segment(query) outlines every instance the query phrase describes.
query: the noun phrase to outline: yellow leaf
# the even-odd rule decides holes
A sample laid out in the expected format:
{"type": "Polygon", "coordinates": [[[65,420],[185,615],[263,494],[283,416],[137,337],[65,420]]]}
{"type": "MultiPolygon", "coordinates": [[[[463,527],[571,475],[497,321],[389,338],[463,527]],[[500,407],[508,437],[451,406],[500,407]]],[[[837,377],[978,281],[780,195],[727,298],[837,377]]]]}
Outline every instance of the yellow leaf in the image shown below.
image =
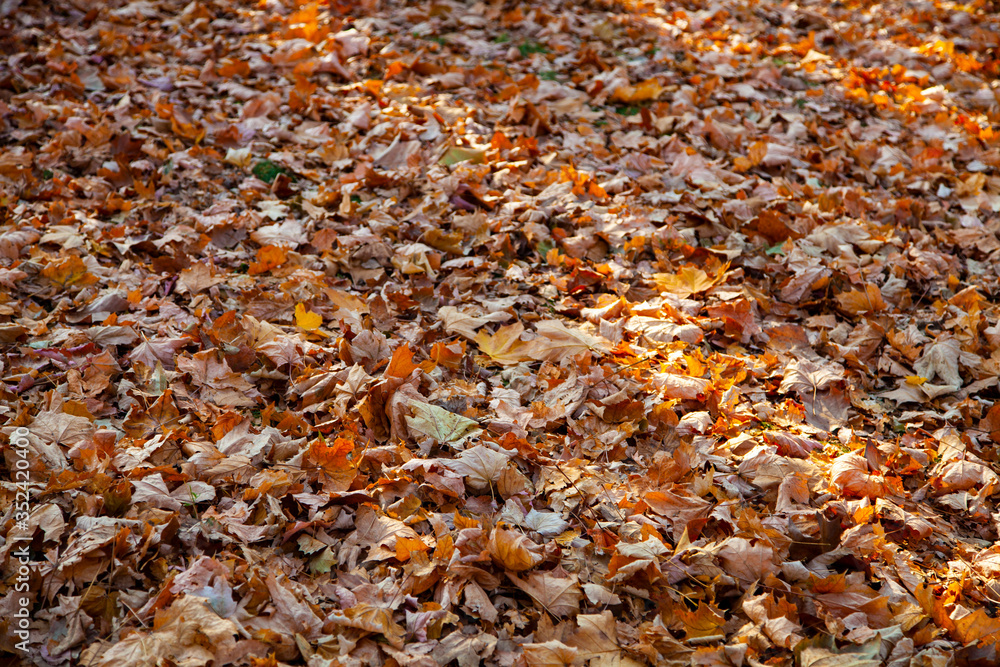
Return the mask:
{"type": "Polygon", "coordinates": [[[501,364],[512,365],[531,358],[529,351],[529,345],[519,339],[524,330],[523,324],[515,323],[503,327],[491,336],[484,331],[480,331],[474,339],[482,352],[501,364]]]}
{"type": "Polygon", "coordinates": [[[685,639],[712,637],[723,635],[722,627],[726,619],[714,608],[709,604],[700,601],[698,608],[694,611],[690,611],[683,605],[679,605],[674,612],[679,620],[683,623],[686,635],[685,639]]]}
{"type": "Polygon", "coordinates": [[[295,318],[297,326],[306,331],[314,331],[319,328],[323,321],[322,315],[307,310],[303,303],[297,303],[295,310],[295,318]]]}
{"type": "Polygon", "coordinates": [[[689,296],[709,289],[718,282],[718,277],[711,277],[704,271],[698,268],[688,266],[683,268],[676,274],[655,274],[656,283],[660,290],[672,293],[685,298],[689,296]]]}
{"type": "Polygon", "coordinates": [[[916,376],[907,376],[905,379],[906,384],[915,386],[919,386],[927,382],[928,378],[923,377],[914,375],[916,376]]]}

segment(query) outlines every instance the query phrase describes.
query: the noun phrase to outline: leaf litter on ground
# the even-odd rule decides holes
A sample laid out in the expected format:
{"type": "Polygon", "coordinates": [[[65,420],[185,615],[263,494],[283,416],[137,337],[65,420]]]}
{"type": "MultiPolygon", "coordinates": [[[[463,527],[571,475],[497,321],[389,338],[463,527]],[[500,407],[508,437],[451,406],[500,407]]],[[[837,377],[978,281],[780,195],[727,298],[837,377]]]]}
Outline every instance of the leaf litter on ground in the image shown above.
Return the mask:
{"type": "Polygon", "coordinates": [[[28,516],[3,515],[0,650],[43,665],[494,665],[995,665],[999,635],[998,540],[1000,157],[1000,16],[994,3],[562,2],[505,3],[176,0],[94,3],[0,2],[0,378],[2,434],[28,428],[29,483],[18,487],[16,448],[4,446],[4,508],[30,495],[28,516]],[[16,648],[11,629],[24,595],[32,613],[28,652],[16,648]],[[31,545],[30,591],[18,590],[16,544],[31,545]]]}

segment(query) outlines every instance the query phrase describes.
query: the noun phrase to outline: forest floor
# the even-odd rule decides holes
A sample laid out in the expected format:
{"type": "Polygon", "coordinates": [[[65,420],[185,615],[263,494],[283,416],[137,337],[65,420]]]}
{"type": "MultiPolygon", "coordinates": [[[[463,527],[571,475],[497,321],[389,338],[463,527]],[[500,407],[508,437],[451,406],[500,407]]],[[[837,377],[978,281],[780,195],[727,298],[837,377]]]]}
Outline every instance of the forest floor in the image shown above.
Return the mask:
{"type": "Polygon", "coordinates": [[[848,2],[459,1],[0,0],[0,431],[3,437],[0,651],[36,665],[522,666],[995,665],[1000,637],[1000,327],[997,303],[1000,248],[1000,11],[994,2],[848,2]]]}

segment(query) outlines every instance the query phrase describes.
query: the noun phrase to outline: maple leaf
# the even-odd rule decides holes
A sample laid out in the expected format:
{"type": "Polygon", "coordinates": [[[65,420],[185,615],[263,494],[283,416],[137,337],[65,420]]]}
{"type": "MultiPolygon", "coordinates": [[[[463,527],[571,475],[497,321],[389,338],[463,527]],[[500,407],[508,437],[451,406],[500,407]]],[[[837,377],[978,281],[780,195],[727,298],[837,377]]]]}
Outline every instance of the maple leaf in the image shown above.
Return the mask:
{"type": "Polygon", "coordinates": [[[195,667],[208,664],[235,649],[235,637],[239,632],[237,624],[232,620],[221,618],[199,596],[181,595],[167,609],[157,612],[154,632],[137,632],[116,643],[103,653],[95,664],[104,667],[123,664],[152,667],[163,658],[195,667]]]}
{"type": "Polygon", "coordinates": [[[523,654],[527,667],[569,667],[577,663],[578,649],[556,640],[550,640],[542,643],[529,643],[522,646],[523,654]]]}
{"type": "Polygon", "coordinates": [[[292,368],[302,365],[303,353],[303,342],[296,337],[284,335],[278,335],[273,339],[258,346],[257,350],[270,359],[276,366],[292,368]]]}
{"type": "Polygon", "coordinates": [[[837,295],[837,300],[843,310],[852,316],[856,316],[863,313],[876,313],[887,309],[887,305],[878,287],[868,282],[863,290],[852,290],[837,295]]]}
{"type": "Polygon", "coordinates": [[[128,358],[133,362],[140,362],[153,369],[160,362],[165,369],[171,370],[175,369],[174,358],[178,350],[187,345],[189,341],[183,338],[171,338],[161,339],[155,338],[151,340],[145,339],[129,353],[128,358]]]}
{"type": "Polygon", "coordinates": [[[538,321],[535,325],[538,336],[531,341],[528,346],[532,358],[542,360],[557,362],[573,357],[588,350],[603,354],[611,350],[611,346],[606,339],[586,333],[582,330],[568,327],[562,322],[555,320],[538,321]]]}
{"type": "Polygon", "coordinates": [[[488,659],[493,653],[498,642],[497,638],[482,632],[474,635],[467,635],[457,632],[453,632],[443,639],[434,649],[432,655],[438,664],[446,664],[453,660],[457,660],[459,667],[478,667],[484,659],[488,659]]]}
{"type": "Polygon", "coordinates": [[[71,415],[61,411],[47,411],[38,414],[31,425],[32,432],[37,436],[51,442],[66,445],[71,445],[91,435],[96,430],[91,420],[81,416],[71,415]]]}
{"type": "Polygon", "coordinates": [[[331,445],[323,439],[316,439],[310,444],[307,454],[304,458],[320,467],[331,482],[333,490],[340,491],[347,491],[357,476],[357,472],[349,458],[355,448],[355,442],[346,438],[336,438],[331,445]]]}
{"type": "Polygon", "coordinates": [[[724,272],[723,270],[715,277],[711,277],[703,270],[695,267],[685,266],[678,273],[674,274],[659,273],[654,275],[657,286],[660,290],[674,294],[683,298],[708,290],[718,282],[724,272]]]}
{"type": "Polygon", "coordinates": [[[181,271],[178,279],[179,291],[183,293],[195,294],[211,287],[225,282],[225,278],[216,275],[209,264],[202,262],[198,262],[193,264],[189,267],[181,271]]]}
{"type": "MultiPolygon", "coordinates": [[[[8,61],[0,127],[0,365],[5,465],[45,487],[5,542],[30,541],[35,561],[54,565],[34,609],[28,653],[98,665],[311,663],[607,666],[776,663],[800,667],[989,661],[1000,634],[991,608],[999,566],[992,548],[969,549],[968,528],[990,532],[1000,486],[989,445],[1000,440],[1000,408],[993,406],[1000,366],[997,284],[997,63],[991,3],[895,3],[871,12],[860,2],[746,8],[721,0],[712,15],[669,7],[656,18],[687,47],[663,57],[660,31],[635,29],[643,3],[518,3],[265,2],[247,19],[215,3],[115,2],[68,22],[57,3],[0,0],[8,61]],[[927,569],[943,539],[954,567],[927,569]],[[823,39],[830,26],[847,26],[844,40],[823,39]],[[208,543],[218,555],[183,559],[208,543]]],[[[0,648],[13,653],[11,614],[0,620],[0,648]]]]}
{"type": "Polygon", "coordinates": [[[281,247],[273,245],[265,245],[258,250],[257,255],[257,260],[249,265],[249,273],[252,275],[266,273],[284,264],[288,258],[286,251],[281,247]]]}
{"type": "Polygon", "coordinates": [[[492,336],[481,331],[475,336],[474,340],[481,351],[492,359],[504,365],[512,365],[531,358],[530,345],[520,340],[520,336],[525,332],[524,326],[518,322],[500,328],[492,336]]]}
{"type": "Polygon", "coordinates": [[[457,333],[470,339],[476,339],[476,329],[490,322],[505,322],[511,318],[511,314],[501,311],[476,316],[466,313],[453,306],[443,306],[438,311],[438,317],[444,325],[445,329],[448,333],[457,333]]]}
{"type": "Polygon", "coordinates": [[[332,618],[333,622],[338,622],[343,625],[382,635],[392,646],[401,647],[405,636],[404,629],[394,622],[391,610],[368,603],[360,603],[343,611],[343,618],[336,614],[332,618]]]}
{"type": "Polygon", "coordinates": [[[507,576],[516,586],[529,595],[546,611],[557,617],[566,617],[578,612],[583,595],[576,576],[559,568],[548,572],[536,572],[530,573],[525,580],[508,572],[507,576]]]}
{"type": "Polygon", "coordinates": [[[323,324],[323,320],[322,316],[314,312],[308,310],[303,303],[297,303],[295,309],[295,316],[296,326],[308,332],[315,332],[323,324]]]}
{"type": "Polygon", "coordinates": [[[836,363],[823,363],[805,359],[791,361],[785,369],[783,379],[779,391],[783,392],[794,391],[802,397],[810,396],[819,391],[824,390],[845,379],[843,366],[836,363]]]}
{"type": "Polygon", "coordinates": [[[414,352],[406,343],[396,349],[393,353],[392,357],[384,373],[384,376],[404,379],[420,366],[413,362],[414,352]]]}
{"type": "Polygon", "coordinates": [[[407,428],[432,438],[441,443],[447,443],[459,447],[469,438],[474,437],[482,432],[478,422],[454,413],[435,405],[418,401],[412,401],[407,405],[415,415],[406,417],[407,428]]]}
{"type": "Polygon", "coordinates": [[[163,433],[179,424],[180,413],[173,399],[173,392],[169,388],[151,405],[144,410],[136,406],[130,411],[123,425],[125,432],[133,438],[140,439],[145,438],[156,433],[163,433]]]}
{"type": "Polygon", "coordinates": [[[444,461],[444,465],[460,475],[473,489],[484,489],[498,481],[507,467],[510,455],[499,452],[482,445],[478,445],[462,452],[457,459],[444,461]]]}
{"type": "Polygon", "coordinates": [[[805,638],[799,633],[803,632],[803,628],[797,621],[798,611],[794,604],[789,604],[781,599],[776,599],[772,593],[768,592],[755,596],[747,596],[743,602],[743,609],[750,619],[762,627],[765,634],[778,645],[787,648],[792,648],[805,638]]]}
{"type": "Polygon", "coordinates": [[[355,520],[356,529],[348,538],[347,543],[370,549],[367,560],[383,560],[395,557],[397,539],[404,538],[412,540],[420,538],[414,530],[401,521],[379,514],[378,511],[368,505],[364,505],[358,510],[355,520]]]}
{"type": "Polygon", "coordinates": [[[702,639],[710,637],[718,637],[722,635],[720,631],[726,620],[719,610],[701,601],[695,610],[691,611],[681,605],[674,613],[683,626],[686,640],[697,639],[702,639]]]}
{"type": "Polygon", "coordinates": [[[567,640],[567,644],[577,649],[578,659],[589,661],[589,665],[601,667],[638,667],[641,663],[621,653],[615,619],[611,611],[605,611],[600,614],[581,614],[576,617],[578,629],[571,634],[567,640]]]}
{"type": "Polygon", "coordinates": [[[849,452],[838,457],[834,460],[830,470],[831,485],[837,490],[847,495],[874,498],[882,497],[886,492],[886,485],[882,478],[869,473],[868,463],[865,457],[855,452],[849,452]]]}
{"type": "Polygon", "coordinates": [[[717,555],[726,572],[735,577],[745,584],[763,580],[769,575],[773,575],[778,571],[777,556],[773,548],[760,541],[754,543],[742,537],[733,537],[726,540],[717,555]]]}
{"type": "Polygon", "coordinates": [[[931,398],[958,390],[963,384],[959,369],[959,361],[962,357],[961,343],[953,337],[941,336],[925,347],[921,356],[914,364],[914,370],[927,381],[937,379],[941,382],[933,384],[920,383],[921,389],[931,398]]]}
{"type": "Polygon", "coordinates": [[[612,95],[612,99],[623,102],[630,103],[651,101],[656,99],[661,95],[664,90],[663,86],[655,79],[649,79],[634,86],[628,85],[622,86],[616,89],[612,95]]]}
{"type": "Polygon", "coordinates": [[[528,538],[519,532],[498,526],[491,532],[488,544],[488,548],[490,555],[497,564],[507,570],[518,572],[528,570],[540,563],[543,557],[540,553],[540,548],[528,538]]]}

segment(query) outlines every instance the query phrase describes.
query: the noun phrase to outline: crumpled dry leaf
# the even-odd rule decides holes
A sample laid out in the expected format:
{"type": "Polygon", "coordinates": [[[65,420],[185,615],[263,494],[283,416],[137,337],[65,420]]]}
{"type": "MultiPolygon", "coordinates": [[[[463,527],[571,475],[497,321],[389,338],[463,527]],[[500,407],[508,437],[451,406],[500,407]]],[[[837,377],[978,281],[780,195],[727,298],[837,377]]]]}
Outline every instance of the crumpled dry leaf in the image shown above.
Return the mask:
{"type": "Polygon", "coordinates": [[[876,498],[883,496],[886,492],[886,485],[882,478],[869,473],[868,463],[865,457],[855,452],[849,452],[838,457],[834,460],[830,470],[831,485],[834,490],[849,496],[876,498]]]}
{"type": "Polygon", "coordinates": [[[95,664],[104,667],[124,664],[153,667],[168,658],[176,664],[200,667],[214,662],[235,649],[234,636],[240,633],[237,624],[231,620],[221,618],[198,596],[182,595],[171,603],[168,608],[158,612],[153,633],[136,632],[116,643],[100,656],[95,664]]]}

